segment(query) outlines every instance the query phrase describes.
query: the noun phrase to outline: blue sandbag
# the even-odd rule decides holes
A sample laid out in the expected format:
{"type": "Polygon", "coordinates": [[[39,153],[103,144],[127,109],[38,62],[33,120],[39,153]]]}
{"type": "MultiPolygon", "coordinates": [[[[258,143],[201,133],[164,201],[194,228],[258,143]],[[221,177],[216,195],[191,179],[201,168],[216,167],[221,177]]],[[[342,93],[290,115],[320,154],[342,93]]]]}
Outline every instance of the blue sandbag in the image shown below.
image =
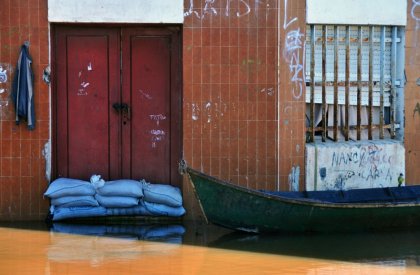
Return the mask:
{"type": "Polygon", "coordinates": [[[174,207],[178,207],[182,206],[182,196],[179,188],[170,185],[156,184],[152,184],[148,183],[143,180],[143,186],[144,200],[147,202],[160,204],[164,204],[168,206],[174,207]]]}
{"type": "Polygon", "coordinates": [[[172,207],[167,205],[155,203],[151,203],[146,201],[144,203],[147,210],[154,215],[159,216],[164,216],[179,217],[184,215],[186,211],[185,210],[182,206],[176,207],[172,207]]]}
{"type": "Polygon", "coordinates": [[[119,208],[108,208],[106,209],[107,213],[107,216],[152,216],[153,214],[147,210],[143,203],[141,202],[140,201],[139,205],[133,207],[119,208]]]}
{"type": "Polygon", "coordinates": [[[54,198],[56,199],[51,199],[51,204],[55,206],[65,207],[86,206],[99,206],[98,201],[92,196],[63,196],[65,197],[54,198]]]}
{"type": "Polygon", "coordinates": [[[60,178],[51,182],[47,190],[43,195],[52,199],[67,196],[93,196],[96,191],[93,185],[89,182],[75,179],[64,178],[60,178]]]}
{"type": "Polygon", "coordinates": [[[53,216],[52,220],[55,221],[74,218],[92,217],[105,216],[106,214],[106,208],[99,206],[95,207],[91,207],[87,206],[85,207],[55,207],[52,213],[54,215],[53,216]]]}
{"type": "Polygon", "coordinates": [[[138,205],[139,199],[135,197],[119,196],[102,196],[96,193],[95,198],[98,201],[101,206],[106,207],[130,207],[138,205]]]}
{"type": "Polygon", "coordinates": [[[96,190],[98,195],[107,196],[120,196],[135,197],[139,198],[143,197],[143,192],[141,183],[138,181],[126,179],[122,179],[124,180],[118,180],[105,182],[105,184],[101,187],[96,190]]]}

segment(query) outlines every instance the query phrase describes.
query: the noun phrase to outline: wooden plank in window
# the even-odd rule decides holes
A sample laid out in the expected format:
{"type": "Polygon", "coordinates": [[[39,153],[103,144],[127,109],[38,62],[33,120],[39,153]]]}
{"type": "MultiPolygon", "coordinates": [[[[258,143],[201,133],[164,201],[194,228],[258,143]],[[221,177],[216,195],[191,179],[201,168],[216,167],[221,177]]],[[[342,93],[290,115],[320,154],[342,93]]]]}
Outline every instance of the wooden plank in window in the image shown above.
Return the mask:
{"type": "Polygon", "coordinates": [[[333,135],[334,141],[338,141],[338,57],[339,59],[338,42],[339,38],[338,33],[338,28],[335,24],[334,29],[334,53],[335,51],[334,60],[334,137],[333,135]]]}
{"type": "Polygon", "coordinates": [[[357,59],[357,88],[358,86],[357,93],[357,140],[361,140],[361,110],[361,104],[362,98],[361,100],[362,84],[362,33],[362,29],[360,25],[358,28],[358,38],[357,59]]]}
{"type": "Polygon", "coordinates": [[[373,114],[373,89],[374,85],[373,78],[373,53],[374,45],[373,40],[374,42],[374,27],[370,25],[369,32],[369,46],[370,44],[369,51],[369,95],[368,116],[368,127],[369,125],[368,132],[368,139],[371,140],[373,139],[372,134],[373,114]]]}
{"type": "Polygon", "coordinates": [[[311,129],[310,134],[310,142],[314,142],[315,138],[315,133],[314,129],[315,125],[314,126],[315,120],[315,90],[315,25],[311,25],[311,42],[310,40],[312,50],[311,53],[311,66],[310,70],[311,88],[311,92],[310,113],[310,125],[311,129]]]}
{"type": "Polygon", "coordinates": [[[384,139],[384,127],[383,129],[384,121],[384,95],[383,97],[384,91],[384,69],[385,49],[385,26],[382,26],[381,29],[380,50],[380,113],[379,118],[380,122],[379,135],[380,139],[384,139]]]}
{"type": "Polygon", "coordinates": [[[345,88],[346,86],[345,95],[345,140],[348,141],[349,139],[349,105],[350,99],[349,101],[350,87],[350,35],[349,26],[346,26],[346,60],[345,65],[346,63],[345,76],[345,88]]]}
{"type": "Polygon", "coordinates": [[[327,26],[323,24],[322,32],[323,30],[322,37],[322,129],[323,127],[322,134],[322,141],[324,142],[326,141],[327,131],[327,125],[326,112],[327,108],[326,99],[326,38],[327,26]]]}

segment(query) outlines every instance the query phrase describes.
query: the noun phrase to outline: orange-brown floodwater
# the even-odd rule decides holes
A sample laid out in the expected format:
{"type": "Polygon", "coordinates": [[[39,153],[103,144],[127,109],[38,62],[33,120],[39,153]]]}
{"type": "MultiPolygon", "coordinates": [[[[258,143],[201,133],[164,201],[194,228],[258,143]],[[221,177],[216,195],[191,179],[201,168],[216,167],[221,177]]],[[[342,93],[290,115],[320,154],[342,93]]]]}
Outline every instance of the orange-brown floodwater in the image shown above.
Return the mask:
{"type": "Polygon", "coordinates": [[[420,274],[420,233],[394,234],[318,236],[264,236],[240,234],[222,230],[216,227],[203,226],[197,227],[172,226],[126,225],[99,226],[62,224],[54,225],[50,228],[39,226],[15,226],[10,224],[0,227],[0,274],[189,274],[315,274],[420,274]]]}

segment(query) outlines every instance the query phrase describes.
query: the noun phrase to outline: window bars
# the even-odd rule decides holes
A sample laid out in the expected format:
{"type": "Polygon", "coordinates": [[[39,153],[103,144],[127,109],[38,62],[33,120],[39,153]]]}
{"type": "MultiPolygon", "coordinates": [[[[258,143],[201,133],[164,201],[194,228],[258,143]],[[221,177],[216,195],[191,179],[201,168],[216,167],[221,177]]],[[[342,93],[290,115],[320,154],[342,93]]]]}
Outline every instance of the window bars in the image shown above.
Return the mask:
{"type": "Polygon", "coordinates": [[[308,25],[306,39],[306,82],[308,87],[306,91],[307,112],[307,142],[315,142],[315,136],[320,136],[323,142],[330,138],[334,141],[356,139],[374,139],[395,138],[396,125],[396,84],[397,44],[400,40],[397,35],[399,27],[375,26],[308,25]]]}

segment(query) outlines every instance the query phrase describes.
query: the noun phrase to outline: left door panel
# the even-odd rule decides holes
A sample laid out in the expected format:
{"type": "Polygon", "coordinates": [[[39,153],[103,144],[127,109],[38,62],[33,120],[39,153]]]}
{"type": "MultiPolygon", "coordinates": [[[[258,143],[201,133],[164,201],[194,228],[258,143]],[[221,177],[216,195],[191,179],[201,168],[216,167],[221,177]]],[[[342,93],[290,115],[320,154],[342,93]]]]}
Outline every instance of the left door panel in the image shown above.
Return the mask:
{"type": "Polygon", "coordinates": [[[106,179],[118,178],[121,174],[119,151],[120,145],[119,128],[121,127],[118,113],[112,109],[112,104],[120,101],[120,30],[111,28],[83,28],[60,26],[56,26],[54,33],[55,47],[54,47],[56,88],[54,96],[54,108],[55,122],[53,131],[56,136],[54,150],[55,176],[87,179],[94,173],[100,174],[106,179]]]}

